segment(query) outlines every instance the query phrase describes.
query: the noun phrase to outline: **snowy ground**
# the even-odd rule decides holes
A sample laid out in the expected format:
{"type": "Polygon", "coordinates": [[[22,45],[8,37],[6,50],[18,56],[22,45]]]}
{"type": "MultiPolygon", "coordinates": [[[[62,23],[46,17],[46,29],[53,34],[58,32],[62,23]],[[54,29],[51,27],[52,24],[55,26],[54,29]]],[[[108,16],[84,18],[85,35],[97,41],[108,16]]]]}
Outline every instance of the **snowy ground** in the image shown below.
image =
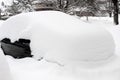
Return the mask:
{"type": "MultiPolygon", "coordinates": [[[[41,79],[43,80],[82,80],[82,78],[80,79],[79,78],[78,76],[72,76],[75,72],[76,74],[75,68],[67,68],[66,66],[64,70],[62,66],[63,65],[59,65],[55,63],[51,63],[45,60],[38,61],[32,58],[16,59],[15,59],[10,56],[6,56],[6,58],[9,64],[12,75],[13,76],[13,80],[41,80],[41,79]],[[68,73],[69,69],[71,70],[70,73],[68,73]],[[66,69],[68,71],[63,71],[66,69]]],[[[82,20],[82,21],[87,23],[96,25],[97,26],[102,27],[100,26],[104,27],[110,31],[110,32],[113,36],[116,44],[116,54],[120,55],[119,53],[120,53],[120,26],[115,26],[112,22],[112,18],[100,18],[92,17],[94,18],[89,18],[89,21],[86,21],[85,18],[81,18],[80,20],[82,20]]],[[[88,75],[92,74],[91,73],[90,74],[88,69],[88,75]]],[[[101,79],[104,80],[109,80],[107,79],[101,79]]],[[[111,80],[115,80],[115,79],[108,79],[111,80]]],[[[95,68],[94,71],[96,71],[95,68]]],[[[90,78],[90,77],[91,76],[87,77],[90,78]]],[[[116,80],[119,80],[117,79],[117,77],[116,80]]],[[[92,79],[87,79],[90,80],[92,79]]],[[[99,75],[101,75],[100,73],[99,75]]],[[[94,76],[93,74],[92,76],[94,76]]],[[[95,76],[97,76],[96,74],[95,76]]],[[[93,80],[95,80],[94,78],[93,80]]],[[[100,80],[99,78],[98,80],[100,80]]],[[[76,68],[77,70],[77,67],[76,68]]],[[[84,74],[83,75],[84,77],[84,74]]]]}

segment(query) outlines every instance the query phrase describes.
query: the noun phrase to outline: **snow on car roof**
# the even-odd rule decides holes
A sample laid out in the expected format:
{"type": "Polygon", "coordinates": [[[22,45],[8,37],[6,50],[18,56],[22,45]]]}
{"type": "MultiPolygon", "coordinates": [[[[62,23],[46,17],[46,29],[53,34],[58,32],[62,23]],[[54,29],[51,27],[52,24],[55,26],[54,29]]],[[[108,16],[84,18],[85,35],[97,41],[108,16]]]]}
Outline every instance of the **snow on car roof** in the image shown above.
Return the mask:
{"type": "Polygon", "coordinates": [[[110,33],[105,29],[101,27],[98,27],[94,25],[91,25],[87,23],[81,21],[72,16],[69,15],[62,12],[56,11],[41,11],[39,12],[33,12],[16,15],[17,16],[12,17],[5,22],[3,24],[0,29],[0,36],[3,37],[8,37],[12,39],[13,40],[17,39],[21,37],[26,38],[30,38],[31,40],[31,47],[33,50],[33,54],[37,56],[38,57],[38,53],[42,53],[40,54],[40,57],[44,55],[42,54],[46,54],[45,58],[49,60],[54,60],[59,62],[60,61],[61,62],[73,60],[78,61],[80,60],[87,61],[91,60],[90,61],[106,59],[114,54],[114,42],[112,37],[110,33]]]}

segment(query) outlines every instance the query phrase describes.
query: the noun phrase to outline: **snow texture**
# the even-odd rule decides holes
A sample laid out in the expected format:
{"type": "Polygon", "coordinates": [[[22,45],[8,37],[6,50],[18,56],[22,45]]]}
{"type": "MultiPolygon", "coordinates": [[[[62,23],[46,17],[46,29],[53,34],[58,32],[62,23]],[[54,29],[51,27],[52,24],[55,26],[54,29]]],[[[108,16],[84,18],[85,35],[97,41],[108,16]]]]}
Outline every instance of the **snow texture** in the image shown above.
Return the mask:
{"type": "Polygon", "coordinates": [[[12,74],[14,80],[67,80],[119,80],[120,78],[119,76],[120,72],[120,56],[118,56],[115,52],[115,46],[114,41],[112,35],[107,29],[103,28],[105,25],[93,24],[87,23],[76,18],[61,12],[55,11],[42,11],[40,12],[34,12],[17,15],[11,18],[4,22],[0,28],[0,39],[1,39],[5,37],[11,38],[13,42],[14,41],[19,38],[27,38],[31,40],[31,44],[32,52],[34,56],[39,58],[44,57],[41,61],[35,61],[37,60],[31,58],[17,59],[13,59],[12,57],[8,56],[7,55],[7,60],[9,64],[12,74]]]}
{"type": "Polygon", "coordinates": [[[4,54],[3,53],[1,49],[0,50],[0,80],[12,80],[11,74],[9,68],[9,67],[4,54]]]}
{"type": "Polygon", "coordinates": [[[1,38],[6,37],[7,37],[13,40],[20,38],[18,37],[30,38],[31,40],[31,47],[34,55],[39,58],[39,56],[41,57],[45,55],[43,54],[46,54],[45,57],[47,60],[60,62],[64,63],[73,61],[77,62],[78,61],[90,61],[103,60],[108,58],[112,56],[114,52],[114,43],[113,39],[111,35],[105,28],[99,27],[85,23],[71,16],[61,12],[55,11],[43,11],[39,12],[35,12],[23,14],[18,15],[11,18],[4,22],[1,28],[0,29],[0,34],[1,38]]]}
{"type": "Polygon", "coordinates": [[[68,65],[62,66],[52,62],[47,61],[44,59],[40,61],[36,61],[35,59],[29,58],[19,59],[15,59],[9,56],[6,57],[10,66],[11,72],[12,72],[13,80],[42,80],[40,79],[45,80],[119,80],[120,78],[119,76],[120,72],[120,57],[117,56],[117,57],[112,58],[109,60],[101,64],[100,64],[96,67],[95,67],[98,63],[96,64],[92,63],[88,64],[79,64],[81,63],[74,65],[68,65]],[[94,65],[94,66],[90,67],[91,64],[94,65]]]}

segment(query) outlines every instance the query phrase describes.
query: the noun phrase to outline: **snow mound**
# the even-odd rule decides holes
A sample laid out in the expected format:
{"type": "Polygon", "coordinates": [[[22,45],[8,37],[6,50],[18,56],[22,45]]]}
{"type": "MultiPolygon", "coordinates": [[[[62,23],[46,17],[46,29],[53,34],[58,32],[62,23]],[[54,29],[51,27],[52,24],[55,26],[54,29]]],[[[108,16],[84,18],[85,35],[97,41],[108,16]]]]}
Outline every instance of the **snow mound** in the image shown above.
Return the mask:
{"type": "Polygon", "coordinates": [[[40,12],[34,12],[21,14],[13,17],[9,19],[5,22],[3,24],[1,28],[0,26],[0,38],[7,37],[11,38],[13,40],[17,39],[20,37],[27,38],[31,39],[31,44],[32,52],[34,56],[39,58],[44,56],[46,60],[56,62],[64,63],[84,61],[98,61],[107,59],[113,55],[114,53],[114,49],[115,47],[113,39],[111,35],[108,31],[101,27],[99,27],[83,22],[76,18],[61,12],[57,11],[42,11],[40,12]]]}
{"type": "Polygon", "coordinates": [[[89,24],[83,22],[73,17],[68,15],[61,12],[42,12],[40,13],[36,13],[36,15],[35,19],[39,20],[38,21],[36,24],[36,22],[31,25],[35,27],[32,27],[31,30],[32,34],[31,38],[32,42],[31,41],[31,46],[33,50],[33,53],[39,57],[38,54],[42,53],[42,55],[45,54],[45,59],[49,61],[58,62],[62,63],[61,64],[74,62],[85,61],[98,61],[107,59],[112,56],[113,56],[115,47],[113,39],[111,35],[106,29],[89,24]],[[42,19],[37,19],[37,18],[41,18],[42,19]]]}
{"type": "Polygon", "coordinates": [[[3,54],[2,50],[0,48],[0,80],[12,80],[9,68],[8,64],[4,55],[3,54]]]}

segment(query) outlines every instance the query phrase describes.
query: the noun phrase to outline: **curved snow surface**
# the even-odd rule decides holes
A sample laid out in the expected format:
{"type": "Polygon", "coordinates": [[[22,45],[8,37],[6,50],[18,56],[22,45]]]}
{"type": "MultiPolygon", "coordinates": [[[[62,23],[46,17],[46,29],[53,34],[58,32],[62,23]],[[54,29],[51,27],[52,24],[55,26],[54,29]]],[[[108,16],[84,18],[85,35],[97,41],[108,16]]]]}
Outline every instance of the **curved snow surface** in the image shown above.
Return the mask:
{"type": "MultiPolygon", "coordinates": [[[[35,12],[22,14],[12,17],[5,22],[3,24],[0,28],[0,37],[1,39],[5,37],[11,38],[13,41],[19,38],[27,38],[31,39],[31,46],[33,55],[38,58],[44,56],[45,58],[41,61],[40,62],[35,60],[31,58],[27,58],[16,60],[10,57],[7,58],[9,63],[10,67],[13,77],[14,80],[41,80],[39,79],[46,80],[119,80],[120,78],[119,76],[120,72],[120,57],[114,55],[114,49],[115,47],[113,39],[110,33],[103,28],[102,27],[98,27],[94,25],[88,24],[77,19],[64,13],[56,11],[43,11],[39,12],[35,12]]],[[[0,79],[1,80],[6,80],[4,79],[0,79]]]]}
{"type": "Polygon", "coordinates": [[[89,65],[88,65],[81,67],[82,64],[73,65],[69,65],[61,66],[55,63],[49,62],[43,59],[44,60],[38,61],[36,60],[31,58],[17,59],[15,59],[9,56],[7,56],[7,59],[10,66],[11,72],[13,76],[13,80],[119,80],[120,78],[120,57],[114,57],[117,59],[113,59],[109,60],[103,65],[100,64],[98,68],[98,66],[96,67],[91,67],[91,69],[89,65]]]}
{"type": "Polygon", "coordinates": [[[9,68],[9,67],[4,54],[3,53],[1,49],[0,50],[0,80],[12,80],[11,74],[9,68]]]}
{"type": "Polygon", "coordinates": [[[73,17],[64,13],[56,11],[43,11],[39,12],[34,12],[21,14],[13,17],[9,19],[5,22],[3,24],[0,28],[0,34],[1,40],[4,36],[5,37],[11,38],[14,42],[14,40],[20,38],[18,37],[29,38],[31,39],[31,45],[32,51],[34,56],[40,58],[38,57],[44,56],[46,60],[55,62],[59,62],[63,64],[66,63],[76,62],[83,61],[98,61],[107,59],[112,56],[113,56],[115,47],[113,39],[111,35],[108,31],[101,27],[99,27],[80,21],[80,20],[73,17]]]}

